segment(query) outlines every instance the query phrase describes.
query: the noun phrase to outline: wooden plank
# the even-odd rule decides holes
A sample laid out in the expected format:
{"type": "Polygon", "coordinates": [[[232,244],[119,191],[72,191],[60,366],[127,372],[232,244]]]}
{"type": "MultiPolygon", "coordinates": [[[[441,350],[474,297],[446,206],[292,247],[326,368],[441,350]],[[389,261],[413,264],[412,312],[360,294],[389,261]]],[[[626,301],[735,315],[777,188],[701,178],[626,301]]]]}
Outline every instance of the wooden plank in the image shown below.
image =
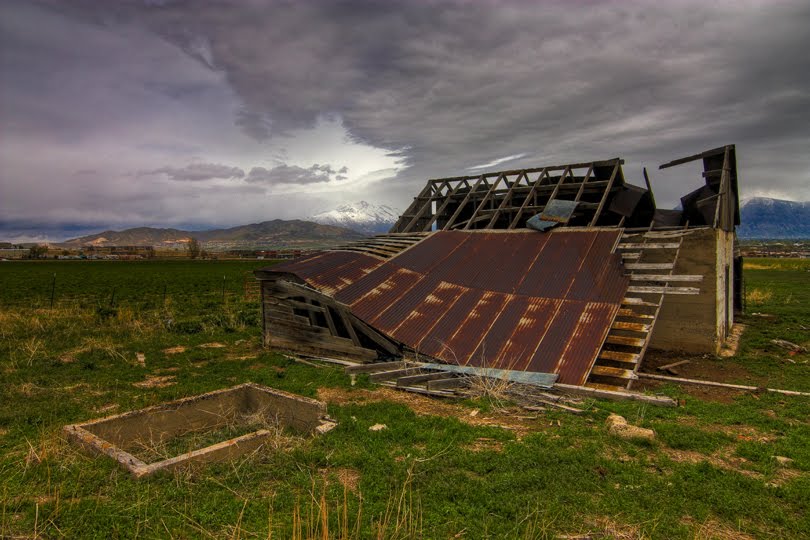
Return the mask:
{"type": "Polygon", "coordinates": [[[621,253],[621,256],[622,260],[635,260],[639,259],[641,254],[638,252],[624,252],[626,253],[621,253]]]}
{"type": "Polygon", "coordinates": [[[683,378],[666,376],[647,373],[636,373],[639,378],[656,380],[668,382],[676,382],[682,384],[686,384],[717,387],[757,392],[764,391],[786,395],[810,397],[810,393],[797,391],[741,385],[732,384],[710,381],[683,378]]]}
{"type": "Polygon", "coordinates": [[[356,346],[361,346],[359,338],[354,328],[350,319],[347,314],[343,309],[339,309],[338,311],[344,326],[349,334],[352,341],[356,346]]]}
{"type": "Polygon", "coordinates": [[[724,146],[705,151],[701,153],[673,160],[667,163],[660,165],[658,169],[664,169],[694,161],[723,153],[729,146],[724,146]]]}
{"type": "Polygon", "coordinates": [[[458,217],[463,209],[469,201],[473,193],[475,193],[482,182],[484,182],[484,175],[481,175],[478,180],[472,188],[467,192],[465,197],[459,206],[443,228],[443,230],[449,230],[450,228],[458,217]]]}
{"type": "Polygon", "coordinates": [[[422,369],[418,367],[405,368],[387,371],[380,371],[374,372],[369,375],[369,379],[373,382],[377,382],[396,379],[407,376],[418,374],[422,369]]]}
{"type": "Polygon", "coordinates": [[[435,380],[443,379],[447,378],[447,373],[441,372],[434,372],[430,373],[425,373],[397,378],[396,384],[398,387],[405,386],[410,386],[414,384],[435,380]]]}
{"type": "Polygon", "coordinates": [[[463,182],[458,182],[451,192],[446,196],[442,204],[432,216],[428,221],[426,225],[423,228],[423,232],[430,231],[433,224],[443,213],[446,208],[458,191],[463,184],[463,182]]]}
{"type": "Polygon", "coordinates": [[[325,308],[309,304],[288,298],[283,299],[284,304],[286,304],[294,308],[300,309],[308,311],[319,312],[323,312],[325,308]]]}
{"type": "Polygon", "coordinates": [[[468,230],[473,221],[478,217],[480,212],[484,207],[488,201],[489,201],[500,182],[505,178],[506,175],[500,174],[487,192],[485,196],[477,206],[464,228],[464,230],[468,230]]]}
{"type": "Polygon", "coordinates": [[[636,378],[633,370],[627,369],[604,366],[592,366],[591,375],[611,377],[625,379],[632,379],[636,378]]]}
{"type": "Polygon", "coordinates": [[[651,307],[659,307],[658,303],[646,301],[640,298],[630,297],[626,297],[622,299],[622,305],[640,306],[651,307]]]}
{"type": "Polygon", "coordinates": [[[665,294],[688,295],[696,295],[700,294],[700,289],[692,287],[668,287],[646,286],[630,286],[627,290],[628,293],[653,294],[665,294]]]}
{"type": "Polygon", "coordinates": [[[674,263],[629,263],[624,266],[628,270],[668,270],[674,268],[674,263]]]}
{"type": "Polygon", "coordinates": [[[399,355],[400,351],[399,347],[381,334],[372,327],[368,325],[354,315],[349,312],[347,314],[351,322],[356,328],[359,331],[390,354],[395,355],[399,355]]]}
{"type": "Polygon", "coordinates": [[[642,338],[633,338],[621,336],[617,336],[607,335],[605,342],[616,345],[621,345],[637,347],[642,347],[646,341],[642,338]]]}
{"type": "Polygon", "coordinates": [[[331,343],[303,342],[294,338],[269,334],[265,336],[265,344],[272,347],[294,351],[309,355],[318,356],[335,357],[363,361],[373,361],[377,359],[377,355],[376,351],[354,347],[353,345],[345,346],[341,346],[331,343]]]}
{"type": "Polygon", "coordinates": [[[406,219],[416,212],[419,205],[419,200],[427,195],[432,188],[432,187],[429,181],[419,194],[400,217],[391,229],[392,232],[409,232],[405,230],[406,219]]]}
{"type": "Polygon", "coordinates": [[[609,391],[586,387],[557,383],[552,390],[555,393],[568,393],[596,398],[613,400],[618,401],[630,400],[664,406],[677,407],[677,401],[671,398],[664,396],[647,395],[635,392],[617,391],[609,391]]]}
{"type": "Polygon", "coordinates": [[[494,213],[486,228],[489,229],[493,227],[502,212],[507,205],[507,201],[510,201],[513,193],[518,184],[524,178],[528,179],[525,172],[521,172],[516,178],[503,198],[502,201],[494,213]]]}
{"type": "Polygon", "coordinates": [[[446,181],[437,187],[434,183],[433,187],[434,191],[424,204],[414,216],[405,228],[405,230],[410,230],[424,214],[427,211],[432,207],[433,202],[440,197],[441,190],[445,187],[449,189],[449,183],[446,181]]]}
{"type": "Polygon", "coordinates": [[[428,390],[439,390],[444,389],[455,388],[467,385],[468,381],[466,377],[447,377],[449,378],[428,381],[426,386],[428,390]]]}
{"type": "Polygon", "coordinates": [[[617,316],[631,318],[644,319],[651,320],[655,319],[655,315],[645,314],[641,314],[634,311],[630,309],[622,308],[617,312],[617,316]]]}
{"type": "Polygon", "coordinates": [[[609,180],[601,199],[598,207],[590,223],[591,228],[596,225],[599,218],[603,209],[612,186],[614,182],[620,168],[620,164],[616,163],[612,172],[609,180]]]}
{"type": "Polygon", "coordinates": [[[326,308],[324,312],[327,325],[330,331],[333,336],[338,336],[338,333],[332,317],[330,309],[326,308]]]}
{"type": "Polygon", "coordinates": [[[287,315],[280,315],[270,310],[265,310],[265,319],[267,323],[276,322],[285,322],[306,327],[312,326],[309,318],[296,315],[289,316],[287,315]]]}
{"type": "Polygon", "coordinates": [[[651,330],[651,325],[639,323],[626,322],[622,321],[615,321],[610,328],[617,330],[623,330],[636,332],[641,333],[647,333],[651,330]]]}
{"type": "Polygon", "coordinates": [[[390,362],[380,362],[369,364],[364,364],[353,366],[347,366],[344,371],[348,374],[371,373],[381,371],[388,371],[405,368],[408,364],[406,361],[394,361],[390,362]]]}
{"type": "Polygon", "coordinates": [[[644,281],[667,282],[671,281],[680,282],[699,282],[703,281],[704,276],[700,275],[688,275],[666,274],[632,274],[629,276],[631,281],[644,281]]]}
{"type": "MultiPolygon", "coordinates": [[[[514,229],[522,216],[523,213],[530,200],[537,191],[544,179],[549,178],[548,168],[544,168],[536,181],[532,184],[531,188],[515,216],[510,224],[509,229],[514,229]]],[[[526,170],[527,174],[533,172],[530,170],[526,170]]]]}
{"type": "Polygon", "coordinates": [[[662,371],[666,371],[676,367],[690,363],[691,363],[691,360],[683,360],[660,366],[656,368],[657,370],[662,371]]]}
{"type": "Polygon", "coordinates": [[[632,364],[637,364],[640,359],[640,355],[633,353],[622,352],[616,351],[604,350],[600,352],[599,358],[601,359],[632,364]]]}
{"type": "Polygon", "coordinates": [[[619,249],[641,249],[639,250],[648,249],[678,249],[681,245],[678,243],[631,243],[627,242],[625,243],[621,243],[616,247],[619,249]]]}

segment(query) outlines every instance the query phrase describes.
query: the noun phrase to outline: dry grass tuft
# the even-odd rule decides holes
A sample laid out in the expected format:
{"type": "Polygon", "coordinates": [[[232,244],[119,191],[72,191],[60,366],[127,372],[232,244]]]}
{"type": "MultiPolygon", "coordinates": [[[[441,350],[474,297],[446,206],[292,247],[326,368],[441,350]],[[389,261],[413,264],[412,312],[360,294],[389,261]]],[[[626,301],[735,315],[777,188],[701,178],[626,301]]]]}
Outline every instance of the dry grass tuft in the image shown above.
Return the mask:
{"type": "Polygon", "coordinates": [[[771,300],[773,296],[773,292],[769,290],[754,288],[746,293],[746,301],[750,304],[762,304],[766,303],[771,300]]]}
{"type": "Polygon", "coordinates": [[[709,518],[700,524],[690,517],[685,517],[682,522],[694,528],[694,540],[753,540],[753,537],[729,526],[713,518],[709,518]]]}

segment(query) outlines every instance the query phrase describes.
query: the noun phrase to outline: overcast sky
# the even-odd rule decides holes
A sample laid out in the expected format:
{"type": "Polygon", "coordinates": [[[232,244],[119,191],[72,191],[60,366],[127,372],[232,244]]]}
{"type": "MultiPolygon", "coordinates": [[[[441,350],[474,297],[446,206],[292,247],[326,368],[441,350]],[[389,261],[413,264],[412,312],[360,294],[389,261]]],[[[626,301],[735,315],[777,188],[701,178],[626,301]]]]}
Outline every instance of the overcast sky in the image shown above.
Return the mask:
{"type": "Polygon", "coordinates": [[[810,201],[810,2],[792,2],[426,2],[319,2],[123,0],[6,0],[0,3],[0,237],[73,236],[78,232],[143,225],[203,228],[302,217],[360,199],[405,208],[427,179],[483,171],[623,157],[627,181],[643,185],[641,166],[649,167],[659,206],[671,206],[700,183],[697,166],[658,171],[659,163],[725,144],[736,143],[742,194],[810,201]]]}

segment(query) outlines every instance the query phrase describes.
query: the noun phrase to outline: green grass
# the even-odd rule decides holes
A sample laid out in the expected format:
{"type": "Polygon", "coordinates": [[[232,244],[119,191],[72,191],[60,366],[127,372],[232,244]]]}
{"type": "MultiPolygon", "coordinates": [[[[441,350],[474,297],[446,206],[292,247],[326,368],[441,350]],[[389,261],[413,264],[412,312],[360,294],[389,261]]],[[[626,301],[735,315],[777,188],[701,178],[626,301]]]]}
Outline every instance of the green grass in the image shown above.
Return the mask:
{"type": "MultiPolygon", "coordinates": [[[[250,381],[315,398],[319,388],[337,389],[347,396],[365,397],[375,388],[362,376],[354,387],[338,367],[305,365],[260,347],[257,304],[240,298],[242,273],[263,263],[183,262],[61,262],[0,264],[0,393],[0,537],[22,535],[55,538],[246,538],[291,538],[300,525],[304,537],[318,536],[324,514],[332,537],[371,538],[555,538],[561,534],[589,533],[598,538],[809,538],[810,522],[810,399],[772,394],[739,394],[730,403],[694,398],[685,387],[664,386],[665,393],[685,400],[682,408],[661,408],[630,402],[595,402],[587,414],[544,413],[522,420],[525,430],[506,429],[527,411],[502,412],[484,401],[463,400],[453,414],[419,415],[406,401],[372,400],[329,404],[329,412],[340,424],[325,436],[298,440],[281,452],[268,449],[238,461],[136,481],[107,458],[91,456],[69,445],[61,434],[62,426],[250,381]],[[55,271],[60,282],[88,302],[65,302],[53,310],[27,308],[17,300],[39,294],[55,271]],[[658,433],[654,442],[628,441],[609,436],[603,422],[611,411],[658,433]],[[121,300],[110,313],[100,310],[97,291],[120,286],[121,300]],[[144,296],[162,291],[162,282],[178,294],[166,304],[142,304],[144,296]],[[235,283],[225,300],[201,292],[220,286],[223,273],[235,283]],[[134,386],[149,376],[172,377],[170,386],[149,389],[134,386]],[[479,409],[492,425],[471,425],[469,412],[479,409]],[[345,489],[339,480],[348,474],[358,484],[345,489]],[[776,464],[775,454],[795,460],[787,467],[776,464]],[[180,345],[186,351],[172,354],[163,351],[180,345]],[[384,431],[368,431],[373,424],[386,424],[384,431]],[[145,354],[145,366],[138,364],[136,353],[145,354]],[[202,347],[217,342],[226,347],[202,347]]],[[[810,390],[808,354],[791,355],[769,342],[776,337],[807,346],[810,336],[809,262],[753,261],[758,267],[746,270],[747,288],[770,292],[770,298],[750,306],[739,356],[722,360],[768,380],[770,386],[810,390]]]]}

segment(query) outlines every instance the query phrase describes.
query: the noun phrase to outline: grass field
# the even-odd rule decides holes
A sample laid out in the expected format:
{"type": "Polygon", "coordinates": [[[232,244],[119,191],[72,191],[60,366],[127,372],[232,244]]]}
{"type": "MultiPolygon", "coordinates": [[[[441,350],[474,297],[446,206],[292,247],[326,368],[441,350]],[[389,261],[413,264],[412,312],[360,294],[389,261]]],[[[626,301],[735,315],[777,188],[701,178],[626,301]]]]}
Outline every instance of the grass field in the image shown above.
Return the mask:
{"type": "MultiPolygon", "coordinates": [[[[581,417],[559,412],[530,412],[485,398],[460,402],[440,401],[376,387],[361,375],[354,386],[338,367],[306,365],[260,347],[259,305],[241,298],[242,275],[264,262],[104,262],[0,263],[0,537],[99,538],[552,538],[586,533],[593,538],[810,538],[810,399],[766,393],[725,393],[668,385],[648,388],[684,400],[678,409],[593,400],[581,417]],[[339,427],[314,439],[295,438],[229,464],[135,481],[108,458],[90,456],[65,442],[62,426],[248,381],[323,399],[339,427]],[[655,441],[618,439],[608,434],[604,420],[612,411],[656,432],[655,441]],[[48,309],[53,272],[63,301],[48,309]],[[227,293],[223,302],[221,291],[223,274],[227,293]],[[793,460],[780,465],[775,455],[793,460]]],[[[716,376],[723,380],[810,391],[810,354],[792,354],[770,341],[776,338],[810,346],[810,261],[750,260],[746,268],[748,312],[739,353],[730,359],[696,358],[682,376],[716,376]]]]}

